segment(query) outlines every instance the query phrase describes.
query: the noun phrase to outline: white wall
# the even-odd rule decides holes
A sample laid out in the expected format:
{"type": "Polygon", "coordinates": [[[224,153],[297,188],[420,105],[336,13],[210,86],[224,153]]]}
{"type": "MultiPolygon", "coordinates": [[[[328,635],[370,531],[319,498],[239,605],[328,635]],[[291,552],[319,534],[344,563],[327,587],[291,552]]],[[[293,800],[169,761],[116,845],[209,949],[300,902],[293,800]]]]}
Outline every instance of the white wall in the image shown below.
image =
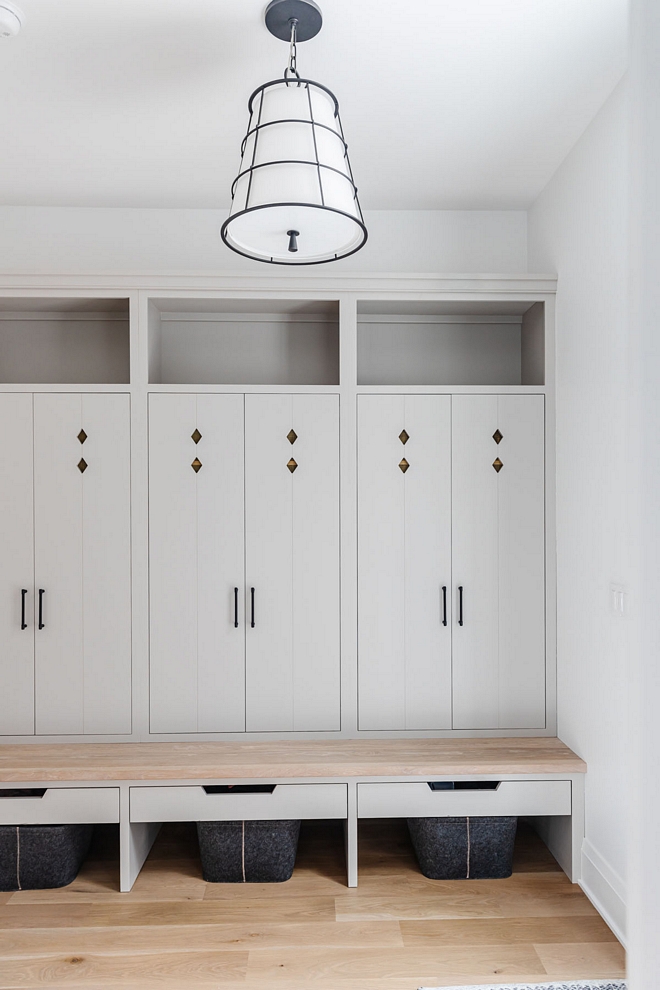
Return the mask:
{"type": "Polygon", "coordinates": [[[660,980],[660,721],[660,240],[660,75],[657,64],[660,47],[660,5],[657,0],[633,0],[631,59],[631,313],[630,328],[633,357],[631,384],[634,411],[630,440],[636,459],[637,498],[634,506],[638,529],[638,588],[635,626],[640,638],[635,642],[637,663],[630,665],[634,676],[633,710],[634,741],[633,760],[634,788],[633,815],[630,845],[630,989],[641,990],[658,987],[660,980]]]}
{"type": "Polygon", "coordinates": [[[627,152],[628,109],[626,87],[620,84],[529,211],[529,270],[558,272],[557,327],[558,696],[558,736],[588,762],[586,785],[586,839],[583,850],[583,884],[619,935],[624,931],[627,830],[626,804],[621,795],[629,776],[627,698],[630,668],[627,652],[631,631],[630,619],[616,617],[610,610],[610,585],[615,582],[630,591],[631,565],[626,517],[630,498],[627,438],[629,353],[627,331],[627,233],[628,211],[627,152]]]}
{"type": "MultiPolygon", "coordinates": [[[[245,259],[226,248],[218,234],[226,213],[217,210],[133,209],[29,207],[0,207],[0,273],[105,274],[166,274],[235,272],[299,274],[305,269],[269,266],[245,259]]],[[[370,237],[364,249],[350,258],[320,268],[306,269],[314,275],[343,271],[366,272],[457,273],[522,273],[526,272],[526,211],[372,211],[365,214],[370,237]]]]}

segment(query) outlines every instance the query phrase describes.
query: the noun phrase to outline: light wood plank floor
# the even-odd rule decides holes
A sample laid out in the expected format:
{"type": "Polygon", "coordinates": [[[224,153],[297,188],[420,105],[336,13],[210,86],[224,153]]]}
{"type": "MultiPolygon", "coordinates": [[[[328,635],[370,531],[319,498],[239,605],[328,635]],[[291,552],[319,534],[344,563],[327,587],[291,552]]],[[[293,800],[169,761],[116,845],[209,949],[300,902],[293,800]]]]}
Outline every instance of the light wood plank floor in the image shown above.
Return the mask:
{"type": "Polygon", "coordinates": [[[625,956],[619,943],[577,886],[571,885],[535,834],[522,822],[519,828],[513,877],[504,881],[427,881],[418,870],[403,821],[360,823],[360,887],[350,891],[345,885],[342,829],[335,823],[304,824],[294,878],[280,885],[213,885],[202,881],[194,825],[165,826],[131,894],[117,892],[118,862],[116,828],[99,829],[91,853],[77,880],[66,889],[0,894],[0,988],[170,990],[414,990],[418,987],[623,976],[625,956]]]}

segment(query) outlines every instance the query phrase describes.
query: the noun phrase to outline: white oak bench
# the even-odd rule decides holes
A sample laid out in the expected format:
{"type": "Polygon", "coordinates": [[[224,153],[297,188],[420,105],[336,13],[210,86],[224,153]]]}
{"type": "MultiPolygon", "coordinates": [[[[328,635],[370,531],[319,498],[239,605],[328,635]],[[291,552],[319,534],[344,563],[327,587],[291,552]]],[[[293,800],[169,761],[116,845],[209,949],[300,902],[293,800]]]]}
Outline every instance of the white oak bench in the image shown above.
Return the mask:
{"type": "Polygon", "coordinates": [[[584,776],[587,765],[556,737],[476,739],[361,740],[179,743],[38,744],[0,745],[0,824],[92,822],[120,823],[120,890],[131,890],[163,821],[302,818],[341,819],[345,822],[348,886],[357,886],[357,826],[359,818],[464,815],[522,815],[535,817],[540,834],[572,881],[579,880],[581,847],[584,830],[584,776]],[[433,790],[428,783],[456,781],[464,786],[455,790],[433,790]],[[248,785],[272,785],[249,793],[244,790],[248,785]],[[470,789],[469,782],[489,782],[489,786],[470,789]]]}

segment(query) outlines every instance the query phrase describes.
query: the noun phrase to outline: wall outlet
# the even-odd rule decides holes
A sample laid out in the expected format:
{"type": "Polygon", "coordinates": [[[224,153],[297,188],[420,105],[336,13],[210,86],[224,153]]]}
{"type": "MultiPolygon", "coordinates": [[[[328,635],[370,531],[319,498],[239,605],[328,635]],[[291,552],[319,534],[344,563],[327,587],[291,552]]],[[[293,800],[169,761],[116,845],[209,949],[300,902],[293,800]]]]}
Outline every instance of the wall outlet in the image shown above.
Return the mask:
{"type": "Polygon", "coordinates": [[[610,600],[610,613],[618,617],[622,617],[626,615],[628,611],[628,595],[627,586],[620,584],[612,583],[610,586],[609,596],[610,600]]]}

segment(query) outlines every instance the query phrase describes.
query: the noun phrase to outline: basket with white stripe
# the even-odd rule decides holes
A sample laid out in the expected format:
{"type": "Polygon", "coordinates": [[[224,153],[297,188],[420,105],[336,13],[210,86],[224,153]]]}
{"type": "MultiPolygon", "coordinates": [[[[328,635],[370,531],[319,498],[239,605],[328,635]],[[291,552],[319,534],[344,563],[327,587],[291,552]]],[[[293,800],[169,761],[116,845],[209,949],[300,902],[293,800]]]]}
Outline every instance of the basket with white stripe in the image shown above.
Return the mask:
{"type": "Polygon", "coordinates": [[[257,883],[282,882],[290,879],[294,868],[301,821],[297,820],[249,821],[224,821],[198,822],[197,827],[203,877],[208,882],[240,883],[251,882],[257,883]]]}
{"type": "Polygon", "coordinates": [[[422,873],[430,879],[444,880],[465,879],[492,879],[505,878],[511,876],[514,845],[518,818],[507,816],[479,817],[424,817],[407,819],[411,839],[422,873]]]}
{"type": "Polygon", "coordinates": [[[89,848],[93,831],[93,825],[66,824],[62,825],[0,825],[0,890],[7,891],[56,888],[68,885],[75,879],[89,848]]]}

